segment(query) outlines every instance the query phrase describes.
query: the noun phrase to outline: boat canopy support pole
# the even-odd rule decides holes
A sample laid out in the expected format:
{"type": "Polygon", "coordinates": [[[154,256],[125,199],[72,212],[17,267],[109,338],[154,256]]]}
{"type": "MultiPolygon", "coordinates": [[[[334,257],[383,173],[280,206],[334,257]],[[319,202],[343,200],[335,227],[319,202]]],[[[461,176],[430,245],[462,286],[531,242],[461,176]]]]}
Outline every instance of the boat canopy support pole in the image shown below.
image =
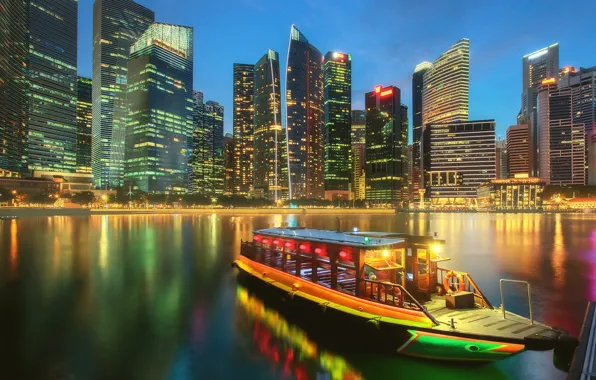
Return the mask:
{"type": "Polygon", "coordinates": [[[528,303],[530,320],[532,325],[534,324],[532,307],[531,298],[531,286],[529,282],[525,281],[506,279],[500,279],[500,289],[501,303],[501,307],[503,314],[504,319],[506,319],[506,315],[505,302],[503,290],[503,283],[506,282],[522,284],[526,285],[528,296],[528,303]]]}

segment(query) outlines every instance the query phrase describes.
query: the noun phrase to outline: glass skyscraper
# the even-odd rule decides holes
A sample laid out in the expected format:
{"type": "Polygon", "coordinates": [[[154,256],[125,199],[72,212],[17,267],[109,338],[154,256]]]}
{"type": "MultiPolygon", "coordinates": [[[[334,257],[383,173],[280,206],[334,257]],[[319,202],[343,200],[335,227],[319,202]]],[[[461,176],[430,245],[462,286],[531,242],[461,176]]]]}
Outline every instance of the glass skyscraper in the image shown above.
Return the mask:
{"type": "Polygon", "coordinates": [[[193,29],[189,27],[155,23],[144,32],[131,47],[128,68],[127,104],[128,114],[126,121],[125,186],[151,193],[174,193],[185,192],[187,188],[187,173],[188,141],[193,131],[192,106],[193,63],[193,29]]]}
{"type": "Polygon", "coordinates": [[[11,172],[44,171],[69,173],[76,171],[76,146],[77,130],[76,115],[77,93],[77,22],[78,2],[74,0],[7,0],[2,2],[0,13],[0,27],[2,31],[0,38],[0,120],[2,127],[0,138],[0,168],[11,172]]]}
{"type": "Polygon", "coordinates": [[[468,121],[470,48],[469,40],[464,38],[459,41],[442,54],[423,74],[422,126],[440,122],[468,121]]]}
{"type": "Polygon", "coordinates": [[[325,132],[325,157],[324,161],[325,173],[325,199],[339,198],[349,199],[352,167],[351,154],[351,55],[338,52],[328,52],[324,59],[324,98],[325,132]]]}
{"type": "Polygon", "coordinates": [[[233,94],[234,98],[233,123],[234,165],[234,194],[245,196],[252,192],[253,163],[253,155],[254,113],[254,65],[250,64],[234,64],[234,79],[233,94]]]}
{"type": "Polygon", "coordinates": [[[126,121],[127,111],[127,89],[128,77],[127,68],[131,45],[141,36],[154,21],[154,12],[131,0],[95,0],[93,14],[93,103],[92,142],[92,168],[95,185],[101,188],[114,188],[122,185],[124,172],[126,121]]]}
{"type": "Polygon", "coordinates": [[[428,62],[422,62],[415,67],[414,73],[412,76],[412,123],[412,163],[411,180],[413,196],[415,199],[419,199],[419,191],[421,184],[421,142],[423,126],[423,95],[424,81],[423,83],[424,74],[432,67],[432,63],[428,62]]]}
{"type": "Polygon", "coordinates": [[[407,124],[402,121],[403,112],[401,104],[401,92],[399,88],[393,86],[385,87],[377,86],[374,91],[365,94],[366,120],[366,200],[374,203],[397,206],[404,200],[403,193],[405,187],[407,190],[407,164],[406,159],[408,138],[407,124]]]}
{"type": "Polygon", "coordinates": [[[352,110],[351,131],[351,136],[352,164],[352,168],[353,172],[352,177],[352,186],[353,198],[356,200],[361,200],[365,199],[365,175],[366,153],[366,112],[361,110],[352,110]]]}
{"type": "Polygon", "coordinates": [[[81,173],[91,174],[91,157],[92,115],[92,81],[90,78],[78,77],[78,94],[76,119],[77,121],[76,158],[76,172],[81,173]]]}
{"type": "Polygon", "coordinates": [[[324,109],[322,55],[293,24],[291,29],[286,72],[286,115],[287,151],[289,178],[289,195],[291,199],[319,199],[324,197],[324,109]]]}
{"type": "Polygon", "coordinates": [[[288,188],[287,175],[288,171],[285,138],[285,134],[281,124],[281,103],[280,80],[279,57],[277,52],[270,50],[255,64],[254,91],[254,131],[253,194],[256,198],[264,198],[275,201],[287,199],[288,188]]]}

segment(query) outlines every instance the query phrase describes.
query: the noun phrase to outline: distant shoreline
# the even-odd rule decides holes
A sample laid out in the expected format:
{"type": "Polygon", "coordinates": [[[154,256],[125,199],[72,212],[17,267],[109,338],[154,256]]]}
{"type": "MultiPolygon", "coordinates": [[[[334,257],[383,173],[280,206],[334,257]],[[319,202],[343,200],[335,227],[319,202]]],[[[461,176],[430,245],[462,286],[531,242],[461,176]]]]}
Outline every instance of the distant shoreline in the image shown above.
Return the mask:
{"type": "MultiPolygon", "coordinates": [[[[207,214],[236,215],[273,215],[277,214],[288,215],[292,214],[307,215],[395,215],[396,211],[392,209],[336,209],[314,208],[228,208],[150,209],[97,209],[75,208],[19,208],[1,207],[0,212],[0,217],[69,216],[114,215],[203,215],[207,214]]],[[[434,210],[413,210],[409,211],[398,211],[397,214],[410,213],[458,213],[462,214],[473,213],[509,214],[560,213],[582,213],[577,211],[562,210],[558,211],[514,211],[510,212],[498,211],[464,211],[434,210]]]]}

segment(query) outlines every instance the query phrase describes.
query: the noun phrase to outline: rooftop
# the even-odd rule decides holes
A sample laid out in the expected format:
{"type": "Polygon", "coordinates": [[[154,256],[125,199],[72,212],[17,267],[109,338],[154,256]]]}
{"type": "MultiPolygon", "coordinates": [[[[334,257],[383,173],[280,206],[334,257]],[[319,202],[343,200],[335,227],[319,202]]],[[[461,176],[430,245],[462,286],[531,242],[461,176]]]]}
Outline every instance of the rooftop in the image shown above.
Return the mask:
{"type": "Polygon", "coordinates": [[[285,227],[286,228],[271,228],[252,231],[254,234],[258,234],[303,240],[326,243],[339,244],[355,247],[377,247],[393,245],[404,242],[403,238],[391,237],[391,234],[380,232],[342,232],[327,230],[285,227]]]}

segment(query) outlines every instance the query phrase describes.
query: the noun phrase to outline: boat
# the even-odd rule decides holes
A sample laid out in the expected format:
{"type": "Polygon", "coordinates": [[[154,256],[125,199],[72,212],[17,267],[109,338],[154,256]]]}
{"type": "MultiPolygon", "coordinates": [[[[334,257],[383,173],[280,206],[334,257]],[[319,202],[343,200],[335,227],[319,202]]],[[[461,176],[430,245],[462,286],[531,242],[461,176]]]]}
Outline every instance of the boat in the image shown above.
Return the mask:
{"type": "Polygon", "coordinates": [[[501,280],[501,307],[494,307],[477,285],[470,274],[442,267],[450,259],[443,255],[445,241],[434,236],[419,236],[399,233],[320,230],[300,227],[282,227],[255,230],[252,241],[242,241],[240,254],[233,264],[238,270],[238,279],[248,286],[267,293],[269,298],[285,309],[292,319],[301,319],[325,336],[345,347],[352,347],[355,341],[364,342],[366,352],[377,350],[424,358],[448,361],[492,362],[529,350],[554,350],[558,356],[570,359],[578,341],[560,328],[548,326],[533,319],[529,284],[524,282],[528,287],[530,319],[505,310],[502,285],[510,280],[501,280]]]}

